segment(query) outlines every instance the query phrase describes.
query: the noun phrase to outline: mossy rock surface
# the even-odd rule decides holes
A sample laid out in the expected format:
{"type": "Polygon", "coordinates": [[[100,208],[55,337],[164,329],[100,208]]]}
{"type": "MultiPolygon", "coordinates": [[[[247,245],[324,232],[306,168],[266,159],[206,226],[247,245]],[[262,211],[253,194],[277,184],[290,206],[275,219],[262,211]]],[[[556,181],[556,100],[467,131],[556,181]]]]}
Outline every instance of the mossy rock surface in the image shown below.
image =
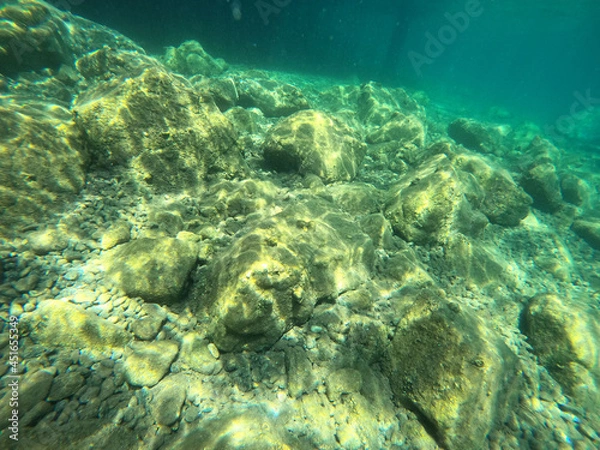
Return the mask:
{"type": "Polygon", "coordinates": [[[497,336],[464,307],[439,300],[433,295],[420,295],[402,313],[402,318],[391,342],[384,366],[396,401],[417,413],[421,421],[441,446],[450,450],[474,450],[482,448],[487,434],[503,422],[517,391],[515,387],[517,358],[497,336]]]}
{"type": "Polygon", "coordinates": [[[303,323],[308,320],[317,301],[333,299],[342,292],[355,288],[367,279],[374,261],[373,243],[348,216],[340,212],[330,203],[319,200],[308,200],[289,207],[277,215],[259,222],[254,228],[235,241],[211,266],[209,284],[212,288],[208,296],[208,313],[213,322],[213,334],[215,343],[221,350],[260,349],[271,346],[294,325],[303,323]]]}
{"type": "Polygon", "coordinates": [[[117,247],[107,253],[103,258],[107,268],[107,274],[128,296],[140,296],[146,301],[167,304],[181,300],[187,285],[190,273],[197,261],[197,248],[187,241],[174,238],[155,239],[151,238],[140,238],[117,247]]]}
{"type": "MultiPolygon", "coordinates": [[[[139,66],[135,62],[132,74],[97,82],[79,96],[74,108],[77,124],[84,134],[96,163],[103,167],[122,166],[133,169],[136,177],[160,191],[194,190],[208,174],[219,173],[226,178],[243,172],[244,166],[236,140],[236,135],[231,124],[212,102],[203,102],[187,83],[158,65],[141,61],[139,66]]],[[[122,54],[121,59],[136,58],[139,56],[122,54]]],[[[115,63],[119,58],[111,59],[115,63]]]]}
{"type": "Polygon", "coordinates": [[[540,294],[530,300],[521,318],[521,330],[528,338],[534,352],[553,377],[558,381],[568,395],[572,396],[581,404],[589,407],[597,405],[600,400],[600,323],[600,315],[597,310],[589,306],[591,299],[584,298],[578,299],[564,298],[555,294],[540,294]]]}
{"type": "Polygon", "coordinates": [[[302,174],[315,174],[328,183],[336,181],[349,181],[356,177],[367,148],[357,134],[342,122],[320,111],[312,110],[299,112],[279,122],[269,131],[263,145],[264,157],[266,164],[278,171],[289,172],[298,172],[302,174]]]}

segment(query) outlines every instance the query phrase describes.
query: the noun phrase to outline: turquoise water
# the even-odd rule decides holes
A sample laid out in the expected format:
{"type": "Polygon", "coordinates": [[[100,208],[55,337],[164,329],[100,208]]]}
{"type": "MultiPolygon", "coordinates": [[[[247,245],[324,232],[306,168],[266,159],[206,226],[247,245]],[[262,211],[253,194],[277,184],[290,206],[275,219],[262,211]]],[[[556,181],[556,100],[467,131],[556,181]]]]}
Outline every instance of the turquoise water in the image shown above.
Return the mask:
{"type": "Polygon", "coordinates": [[[182,1],[10,0],[0,2],[0,449],[213,450],[595,450],[600,448],[600,53],[598,2],[437,1],[247,0],[182,1]]]}
{"type": "Polygon", "coordinates": [[[193,1],[153,2],[150,8],[145,2],[86,1],[72,10],[101,23],[111,26],[133,38],[152,51],[190,39],[200,40],[208,51],[233,63],[250,63],[257,66],[303,71],[341,77],[354,76],[361,81],[380,79],[392,85],[402,85],[434,92],[439,99],[458,91],[465,101],[488,106],[502,106],[544,124],[551,123],[567,111],[575,100],[572,94],[590,89],[596,98],[600,97],[600,32],[596,22],[600,12],[600,5],[593,1],[493,1],[469,2],[460,0],[431,2],[405,1],[294,1],[266,2],[240,1],[242,16],[238,22],[232,18],[231,4],[225,1],[193,1]],[[417,72],[407,55],[411,50],[426,56],[427,33],[439,38],[440,31],[447,42],[434,61],[417,72]],[[464,22],[464,13],[469,5],[477,13],[464,22]],[[457,32],[449,31],[448,24],[457,32]],[[448,15],[457,19],[448,21],[448,15]]]}

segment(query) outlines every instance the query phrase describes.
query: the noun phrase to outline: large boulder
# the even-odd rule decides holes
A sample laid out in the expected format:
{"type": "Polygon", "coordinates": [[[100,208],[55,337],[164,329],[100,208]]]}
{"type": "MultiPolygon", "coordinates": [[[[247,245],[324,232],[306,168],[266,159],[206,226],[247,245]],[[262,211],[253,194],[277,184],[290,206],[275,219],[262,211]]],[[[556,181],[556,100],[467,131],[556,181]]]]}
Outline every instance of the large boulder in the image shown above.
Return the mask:
{"type": "Polygon", "coordinates": [[[573,231],[589,245],[596,250],[600,250],[600,219],[592,217],[581,217],[574,221],[571,227],[573,231]]]}
{"type": "Polygon", "coordinates": [[[493,127],[485,125],[472,119],[461,118],[452,122],[448,127],[448,135],[458,144],[462,145],[468,149],[482,153],[501,153],[501,135],[497,129],[493,127]]]}
{"type": "Polygon", "coordinates": [[[366,147],[354,131],[340,121],[322,112],[314,110],[308,110],[299,112],[281,121],[270,130],[263,145],[265,162],[276,170],[287,171],[295,171],[305,174],[316,174],[326,182],[343,181],[352,180],[358,173],[360,165],[365,154],[366,147]]]}
{"type": "Polygon", "coordinates": [[[561,209],[564,205],[562,197],[559,176],[556,168],[559,161],[560,154],[557,148],[546,140],[536,137],[525,151],[524,161],[526,165],[523,172],[520,182],[524,189],[533,199],[533,206],[545,212],[551,213],[555,213],[561,209]]]}
{"type": "Polygon", "coordinates": [[[365,235],[349,216],[336,211],[332,205],[324,201],[310,200],[289,207],[280,213],[259,223],[251,230],[233,242],[232,246],[212,263],[208,283],[210,291],[207,296],[208,314],[211,318],[213,339],[218,348],[225,351],[245,349],[256,350],[271,346],[294,325],[306,322],[310,317],[317,300],[334,300],[340,293],[356,288],[367,279],[374,261],[373,245],[369,237],[365,235]]]}
{"type": "Polygon", "coordinates": [[[35,310],[22,316],[23,329],[28,331],[32,340],[47,349],[69,349],[86,350],[92,352],[110,353],[114,349],[122,349],[132,338],[131,334],[120,327],[87,311],[81,307],[64,300],[50,300],[39,303],[35,310]]]}
{"type": "Polygon", "coordinates": [[[178,47],[167,47],[163,61],[168,68],[176,72],[186,76],[202,75],[211,77],[219,75],[227,69],[227,65],[225,61],[220,58],[214,59],[204,50],[199,42],[192,40],[183,43],[178,47]]]}
{"type": "Polygon", "coordinates": [[[12,99],[0,100],[0,208],[3,212],[0,224],[0,236],[14,236],[20,228],[40,221],[49,214],[60,211],[63,205],[75,195],[84,185],[88,158],[68,110],[56,104],[34,101],[28,101],[26,105],[17,103],[12,99]]]}
{"type": "Polygon", "coordinates": [[[184,240],[173,238],[154,239],[150,238],[140,238],[112,249],[103,256],[103,261],[106,268],[108,277],[114,282],[129,296],[138,296],[149,302],[168,304],[180,300],[188,282],[189,276],[196,263],[198,251],[196,246],[184,240]]]}
{"type": "Polygon", "coordinates": [[[71,65],[75,58],[87,52],[106,46],[143,51],[138,46],[115,31],[51,6],[62,2],[46,2],[34,0],[8,0],[3,2],[0,11],[0,74],[14,76],[21,72],[34,71],[45,69],[57,69],[62,65],[71,65]]]}
{"type": "Polygon", "coordinates": [[[384,370],[389,379],[396,401],[416,412],[422,422],[442,447],[451,450],[477,450],[483,448],[487,434],[504,420],[517,392],[514,386],[517,372],[517,358],[504,343],[466,308],[435,299],[435,295],[420,295],[402,311],[401,319],[386,356],[384,370]]]}
{"type": "Polygon", "coordinates": [[[69,46],[69,30],[63,19],[65,15],[44,2],[23,0],[19,1],[10,0],[0,8],[0,73],[12,75],[22,71],[50,68],[56,69],[63,63],[67,63],[73,59],[69,46]]]}
{"type": "Polygon", "coordinates": [[[75,121],[84,134],[97,164],[107,167],[120,165],[134,169],[135,175],[161,191],[192,189],[209,173],[219,172],[226,177],[240,172],[243,165],[236,141],[236,135],[230,123],[212,102],[202,100],[183,78],[174,75],[155,62],[141,58],[139,54],[115,52],[109,49],[102,49],[83,58],[77,63],[80,68],[85,67],[89,73],[90,87],[78,96],[74,106],[75,121]],[[130,73],[123,73],[122,66],[128,64],[132,67],[130,73]],[[105,72],[108,79],[104,80],[97,74],[105,72]],[[113,71],[121,75],[111,77],[113,71]]]}
{"type": "Polygon", "coordinates": [[[487,219],[479,212],[473,209],[466,196],[470,193],[456,169],[444,154],[433,156],[415,171],[410,172],[401,178],[399,182],[389,189],[384,212],[386,217],[390,222],[396,234],[408,241],[420,244],[428,244],[446,241],[452,232],[459,231],[468,235],[478,235],[487,224],[487,219]]]}
{"type": "Polygon", "coordinates": [[[600,320],[600,313],[590,305],[590,298],[572,299],[549,293],[537,295],[531,299],[523,313],[520,326],[540,361],[563,388],[567,394],[575,398],[582,406],[596,408],[600,401],[600,320]]]}
{"type": "Polygon", "coordinates": [[[239,105],[246,108],[255,107],[259,109],[268,117],[277,117],[288,116],[298,111],[308,109],[309,105],[308,101],[297,87],[289,84],[270,79],[265,74],[264,78],[258,74],[254,74],[250,77],[240,77],[235,80],[235,87],[238,95],[239,105]]]}
{"type": "Polygon", "coordinates": [[[479,210],[484,213],[491,223],[507,226],[517,226],[529,213],[532,200],[514,181],[508,172],[497,168],[480,156],[465,154],[460,154],[453,159],[453,163],[461,170],[473,176],[478,185],[483,191],[482,197],[478,203],[479,210]]]}

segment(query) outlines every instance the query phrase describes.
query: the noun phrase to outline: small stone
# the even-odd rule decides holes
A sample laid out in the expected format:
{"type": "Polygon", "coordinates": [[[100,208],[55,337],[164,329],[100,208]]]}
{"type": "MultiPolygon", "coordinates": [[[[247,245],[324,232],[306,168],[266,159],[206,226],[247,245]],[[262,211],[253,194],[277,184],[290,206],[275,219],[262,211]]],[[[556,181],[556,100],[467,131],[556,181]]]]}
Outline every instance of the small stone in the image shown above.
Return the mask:
{"type": "Polygon", "coordinates": [[[21,304],[17,303],[12,303],[9,310],[9,314],[12,316],[16,316],[17,317],[21,315],[24,311],[23,307],[21,304]]]}
{"type": "Polygon", "coordinates": [[[152,404],[156,414],[156,419],[158,424],[166,426],[172,426],[180,417],[181,410],[186,397],[186,388],[183,380],[180,379],[180,376],[172,376],[166,379],[155,388],[154,396],[152,404]]]}
{"type": "Polygon", "coordinates": [[[12,284],[14,289],[21,293],[28,292],[34,290],[38,284],[39,280],[39,276],[34,274],[29,275],[20,279],[16,282],[12,284]]]}
{"type": "Polygon", "coordinates": [[[206,374],[213,374],[218,373],[223,366],[209,349],[210,344],[195,333],[188,333],[183,337],[180,358],[182,364],[198,372],[206,374]]]}
{"type": "Polygon", "coordinates": [[[48,395],[48,401],[57,401],[65,399],[75,394],[81,387],[85,381],[83,376],[77,372],[69,372],[58,375],[53,381],[52,386],[48,395]]]}
{"type": "Polygon", "coordinates": [[[164,316],[163,318],[155,316],[148,316],[134,321],[131,326],[131,330],[138,339],[145,340],[151,340],[155,339],[162,326],[164,322],[164,316]]]}
{"type": "Polygon", "coordinates": [[[33,232],[28,237],[28,241],[32,251],[37,255],[45,255],[51,252],[58,252],[64,250],[68,244],[68,240],[65,235],[59,232],[58,230],[49,228],[44,230],[33,232]]]}
{"type": "Polygon", "coordinates": [[[130,227],[127,223],[123,222],[118,222],[109,228],[109,230],[102,236],[100,245],[103,250],[106,250],[114,247],[119,244],[127,242],[131,239],[131,234],[130,227]]]}
{"type": "Polygon", "coordinates": [[[79,277],[80,274],[78,270],[74,269],[71,269],[65,273],[64,278],[65,279],[68,281],[76,281],[79,277]]]}
{"type": "Polygon", "coordinates": [[[169,369],[178,352],[178,345],[172,341],[160,341],[156,342],[137,342],[133,343],[125,359],[124,366],[125,376],[129,384],[136,386],[154,386],[165,376],[169,369]]]}

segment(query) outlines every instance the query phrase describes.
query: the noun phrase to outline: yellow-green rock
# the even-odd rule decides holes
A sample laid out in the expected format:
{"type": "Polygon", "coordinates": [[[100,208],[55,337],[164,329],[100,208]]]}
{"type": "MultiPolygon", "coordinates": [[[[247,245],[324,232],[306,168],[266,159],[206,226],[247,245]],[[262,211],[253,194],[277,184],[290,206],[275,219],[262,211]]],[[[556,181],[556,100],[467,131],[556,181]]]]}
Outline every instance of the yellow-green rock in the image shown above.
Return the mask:
{"type": "Polygon", "coordinates": [[[263,146],[265,162],[271,167],[279,171],[290,172],[298,172],[302,174],[315,174],[328,183],[336,181],[350,181],[357,175],[366,150],[366,146],[352,129],[338,120],[320,111],[312,110],[298,112],[276,124],[268,133],[263,146]]]}
{"type": "Polygon", "coordinates": [[[114,349],[121,349],[132,339],[131,335],[122,328],[85,310],[79,306],[60,300],[50,300],[39,303],[35,310],[22,316],[23,325],[29,329],[30,336],[34,341],[48,348],[64,348],[81,350],[86,349],[93,352],[100,352],[109,353],[114,349]]]}
{"type": "Polygon", "coordinates": [[[110,279],[114,282],[130,296],[140,296],[147,302],[170,303],[181,299],[187,284],[190,273],[197,261],[197,248],[193,243],[175,238],[154,239],[150,238],[140,238],[112,249],[103,256],[103,261],[110,279]]]}
{"type": "Polygon", "coordinates": [[[134,342],[125,354],[124,368],[125,378],[131,385],[138,386],[154,386],[166,375],[179,350],[179,346],[174,341],[157,341],[153,342],[134,342]]]}
{"type": "Polygon", "coordinates": [[[384,371],[389,379],[396,401],[421,415],[439,444],[450,450],[478,450],[482,448],[487,434],[494,428],[502,424],[518,390],[513,385],[516,379],[517,358],[500,339],[479,320],[464,308],[457,305],[450,305],[431,296],[421,295],[400,312],[401,318],[385,360],[384,371]]]}

